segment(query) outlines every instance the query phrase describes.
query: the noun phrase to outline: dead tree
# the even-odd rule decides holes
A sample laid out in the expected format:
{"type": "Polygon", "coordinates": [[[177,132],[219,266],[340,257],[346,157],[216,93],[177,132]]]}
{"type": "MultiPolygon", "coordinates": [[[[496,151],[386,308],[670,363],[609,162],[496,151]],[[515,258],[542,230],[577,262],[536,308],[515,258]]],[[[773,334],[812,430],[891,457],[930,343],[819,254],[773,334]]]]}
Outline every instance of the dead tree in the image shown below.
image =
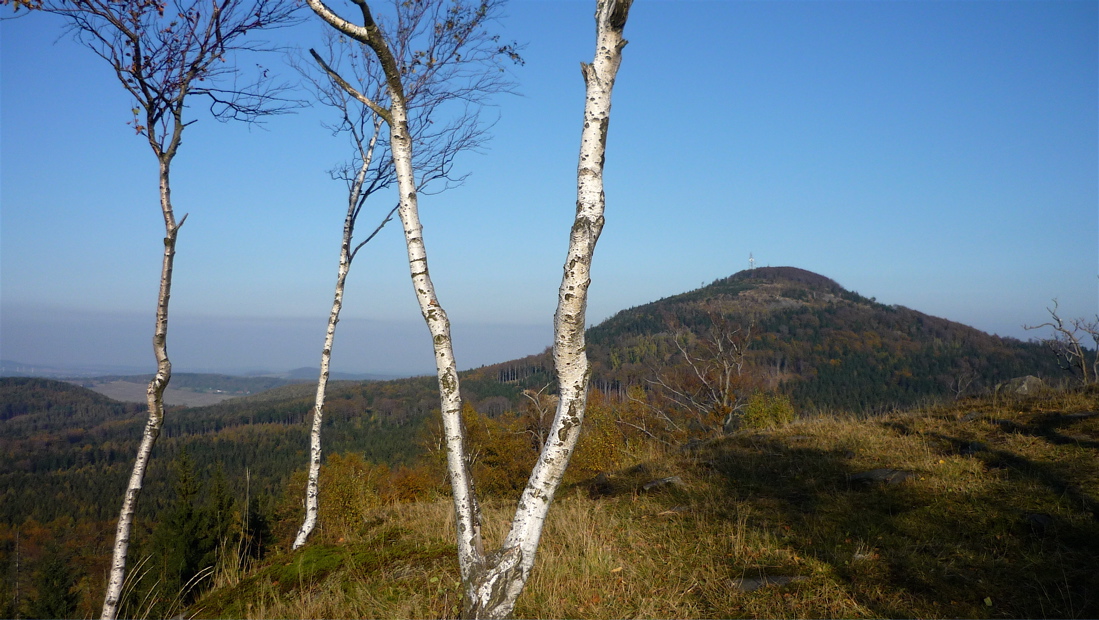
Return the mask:
{"type": "MultiPolygon", "coordinates": [[[[321,0],[306,0],[315,13],[342,34],[368,46],[378,58],[386,77],[388,102],[377,102],[349,86],[347,91],[372,109],[387,123],[400,196],[399,214],[403,225],[413,286],[431,335],[435,353],[449,477],[456,514],[459,564],[465,591],[465,617],[508,618],[530,574],[545,517],[578,438],[585,409],[590,370],[584,350],[585,313],[592,255],[603,224],[604,201],[602,176],[610,108],[610,97],[625,41],[621,36],[632,0],[599,0],[596,11],[597,38],[595,60],[582,68],[587,92],[578,176],[578,199],[555,321],[554,356],[560,389],[558,407],[550,433],[523,493],[508,536],[499,550],[485,552],[481,532],[481,514],[474,490],[462,425],[460,392],[447,315],[440,304],[429,274],[426,250],[418,210],[418,195],[413,163],[416,146],[409,130],[409,104],[420,74],[437,70],[457,52],[454,46],[484,32],[484,25],[496,4],[490,0],[468,5],[460,0],[434,4],[434,27],[425,33],[427,45],[410,54],[399,45],[401,24],[383,29],[364,0],[352,0],[360,12],[361,26],[336,14],[321,0]]],[[[513,53],[506,45],[495,52],[513,53]]]]}
{"type": "Polygon", "coordinates": [[[1057,358],[1062,368],[1075,375],[1079,372],[1079,378],[1083,385],[1099,383],[1099,314],[1093,322],[1078,318],[1066,321],[1059,316],[1059,302],[1054,298],[1052,308],[1047,308],[1052,320],[1035,326],[1023,325],[1026,330],[1050,328],[1054,331],[1051,338],[1042,339],[1057,358]],[[1089,351],[1084,345],[1082,339],[1091,337],[1096,348],[1089,351]]]}
{"type": "MultiPolygon", "coordinates": [[[[359,217],[369,198],[392,185],[395,179],[387,126],[377,112],[349,93],[354,91],[375,102],[387,100],[385,74],[373,53],[361,43],[339,36],[330,30],[326,37],[326,54],[309,50],[321,74],[299,65],[299,70],[312,85],[316,99],[336,112],[338,121],[328,126],[334,133],[347,135],[352,151],[352,159],[331,171],[332,178],[346,182],[348,193],[334,295],[321,356],[320,372],[314,399],[305,503],[306,514],[293,544],[294,549],[302,547],[315,527],[318,518],[323,410],[330,370],[330,362],[337,324],[342,310],[345,286],[352,262],[359,252],[392,218],[398,207],[390,208],[371,233],[361,240],[354,238],[359,217]]],[[[507,90],[510,84],[497,76],[475,81],[473,89],[455,89],[449,82],[450,72],[433,72],[417,88],[422,96],[415,97],[410,106],[409,132],[417,147],[414,165],[419,191],[441,191],[461,183],[466,176],[454,174],[454,160],[459,153],[477,148],[487,140],[487,124],[482,122],[480,102],[493,94],[507,90]],[[458,111],[449,110],[459,98],[463,104],[458,111]]],[[[420,32],[433,15],[425,11],[423,4],[401,4],[396,7],[400,20],[405,26],[399,30],[406,38],[420,32]]],[[[480,63],[476,55],[467,55],[465,60],[453,59],[454,68],[475,71],[480,63]]],[[[403,47],[408,48],[413,41],[403,41],[403,47]]]]}
{"type": "Polygon", "coordinates": [[[240,52],[265,50],[264,45],[244,36],[250,31],[287,25],[294,21],[295,4],[290,0],[177,0],[171,4],[158,0],[1,0],[6,4],[61,15],[75,38],[108,63],[122,85],[134,100],[132,130],[146,139],[158,162],[159,204],[165,228],[153,347],[158,369],[147,387],[148,418],[119,516],[110,574],[101,617],[116,618],[124,579],[131,526],[149,457],[164,419],[163,394],[172,376],[167,347],[168,313],[177,236],[187,216],[177,219],[171,199],[171,166],[180,145],[184,129],[195,120],[186,120],[186,103],[203,96],[218,118],[254,121],[264,115],[285,111],[292,106],[261,74],[246,88],[235,85],[242,76],[231,61],[240,52]]]}
{"type": "MultiPolygon", "coordinates": [[[[748,367],[748,354],[752,340],[753,324],[739,325],[716,313],[710,313],[708,328],[696,336],[679,326],[671,336],[683,363],[655,373],[656,378],[652,383],[660,397],[671,409],[686,412],[692,419],[690,425],[707,432],[718,432],[731,426],[753,387],[748,367]]],[[[662,415],[666,422],[672,421],[666,411],[662,415]]]]}

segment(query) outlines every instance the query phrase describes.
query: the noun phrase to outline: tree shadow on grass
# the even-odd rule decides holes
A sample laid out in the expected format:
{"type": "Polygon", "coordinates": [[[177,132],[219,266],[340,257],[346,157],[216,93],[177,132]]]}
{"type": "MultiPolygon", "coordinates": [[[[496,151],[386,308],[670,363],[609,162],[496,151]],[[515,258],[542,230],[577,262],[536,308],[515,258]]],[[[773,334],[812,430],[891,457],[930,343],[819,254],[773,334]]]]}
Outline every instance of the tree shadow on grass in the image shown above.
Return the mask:
{"type": "MultiPolygon", "coordinates": [[[[750,526],[768,532],[777,543],[827,566],[827,572],[862,606],[879,616],[978,617],[1099,617],[1099,528],[1093,516],[1094,501],[1084,493],[1069,494],[1070,484],[1043,465],[1007,452],[988,452],[984,472],[967,477],[927,471],[898,482],[856,482],[863,469],[854,466],[851,451],[799,447],[792,437],[745,436],[729,438],[713,446],[708,458],[717,476],[718,488],[729,506],[745,503],[751,506],[750,526]]],[[[807,569],[803,566],[771,567],[729,566],[730,574],[769,571],[784,575],[807,569]]],[[[926,436],[912,440],[929,442],[928,450],[946,443],[959,448],[973,443],[959,438],[926,436]]],[[[885,467],[890,467],[890,454],[873,455],[885,467]]]]}

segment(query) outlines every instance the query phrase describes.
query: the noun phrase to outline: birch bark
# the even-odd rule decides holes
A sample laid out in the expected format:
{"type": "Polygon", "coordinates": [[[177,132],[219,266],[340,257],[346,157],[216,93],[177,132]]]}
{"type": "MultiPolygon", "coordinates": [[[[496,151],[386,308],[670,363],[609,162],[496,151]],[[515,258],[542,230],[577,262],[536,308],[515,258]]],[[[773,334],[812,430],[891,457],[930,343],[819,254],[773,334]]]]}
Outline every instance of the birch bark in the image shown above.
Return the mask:
{"type": "MultiPolygon", "coordinates": [[[[487,95],[506,90],[508,82],[483,66],[480,74],[467,69],[485,61],[484,36],[463,34],[458,40],[452,40],[452,32],[437,28],[436,18],[443,2],[420,4],[400,4],[396,46],[406,53],[429,32],[434,34],[425,49],[414,52],[410,67],[420,66],[410,87],[416,115],[407,125],[407,143],[417,145],[412,176],[418,191],[432,184],[444,191],[464,182],[464,176],[452,173],[457,154],[479,147],[487,138],[487,126],[481,122],[479,102],[487,95]],[[452,103],[460,101],[462,112],[456,112],[452,103]],[[431,59],[425,69],[423,58],[431,59]]],[[[331,64],[313,49],[308,50],[321,71],[320,76],[299,66],[299,70],[311,84],[319,102],[336,109],[341,120],[332,128],[338,133],[348,133],[355,151],[353,164],[333,171],[333,176],[349,180],[349,199],[343,239],[341,261],[348,269],[357,252],[383,228],[400,209],[400,202],[382,220],[378,227],[352,249],[352,239],[359,213],[370,196],[397,181],[390,140],[380,139],[383,123],[392,119],[392,112],[376,102],[388,102],[388,77],[373,53],[363,54],[359,44],[331,33],[326,41],[331,64]],[[346,67],[348,80],[336,69],[347,56],[346,67]]],[[[320,429],[327,369],[347,271],[342,266],[322,360],[322,374],[318,387],[311,441],[310,472],[306,497],[307,515],[293,548],[302,546],[317,520],[320,429]]],[[[493,41],[488,58],[503,54],[497,41],[493,41]]],[[[465,25],[461,12],[450,16],[457,23],[465,25]]],[[[473,14],[478,23],[488,14],[473,14]]]]}
{"type": "MultiPolygon", "coordinates": [[[[374,124],[374,132],[363,155],[361,163],[349,190],[348,208],[344,223],[334,296],[321,357],[319,378],[316,390],[310,439],[310,458],[306,494],[306,515],[292,545],[295,550],[303,546],[316,525],[319,505],[319,476],[322,452],[321,445],[321,432],[323,420],[323,409],[330,372],[330,360],[337,325],[342,308],[346,279],[355,254],[362,244],[352,250],[352,243],[356,221],[362,202],[363,184],[372,164],[374,148],[380,133],[380,121],[374,124]]],[[[382,226],[388,221],[388,217],[383,220],[382,226]]],[[[373,234],[362,243],[368,242],[373,234]]]]}
{"type": "Polygon", "coordinates": [[[558,407],[547,439],[519,501],[510,531],[502,545],[502,549],[518,549],[518,569],[511,569],[506,588],[494,597],[482,598],[473,610],[478,617],[495,618],[509,617],[532,569],[546,516],[576,445],[586,409],[590,374],[590,367],[585,350],[586,307],[591,265],[596,245],[604,224],[605,196],[603,186],[603,172],[610,117],[612,92],[626,41],[623,32],[633,0],[598,0],[596,11],[596,44],[593,63],[581,65],[587,90],[577,176],[577,203],[554,320],[554,359],[559,391],[558,407]]]}
{"type": "Polygon", "coordinates": [[[169,304],[178,231],[186,219],[186,214],[177,224],[171,202],[170,181],[170,166],[181,136],[183,124],[177,120],[173,137],[164,152],[150,137],[159,160],[160,201],[166,231],[153,342],[154,355],[157,361],[157,371],[147,388],[148,417],[130,479],[127,485],[117,526],[107,589],[101,614],[102,620],[110,620],[117,617],[125,576],[126,561],[134,513],[153,446],[159,436],[164,416],[163,394],[171,378],[171,364],[166,347],[169,304]]]}
{"type": "Polygon", "coordinates": [[[587,92],[578,171],[578,199],[555,317],[554,356],[561,394],[551,431],[522,496],[509,533],[501,549],[485,554],[481,533],[481,517],[464,443],[459,383],[447,315],[439,302],[430,277],[421,223],[413,165],[413,141],[410,133],[402,76],[384,35],[377,26],[365,0],[352,0],[362,12],[363,26],[354,25],[335,14],[320,0],[305,0],[315,13],[337,30],[369,46],[377,56],[384,71],[390,103],[389,110],[364,100],[390,125],[391,148],[400,195],[399,213],[404,230],[411,276],[420,309],[431,334],[436,362],[448,470],[456,516],[459,565],[465,591],[465,618],[509,618],[529,576],[547,512],[575,446],[585,411],[590,371],[584,348],[587,292],[594,249],[603,225],[604,199],[602,177],[612,91],[625,42],[622,35],[632,0],[598,0],[596,12],[596,52],[592,65],[582,65],[587,92]]]}
{"type": "Polygon", "coordinates": [[[157,158],[159,169],[159,200],[165,226],[164,246],[153,342],[157,370],[147,389],[148,420],[122,503],[102,614],[103,618],[116,618],[120,604],[132,521],[146,468],[164,419],[163,393],[172,376],[166,344],[172,275],[178,232],[187,216],[176,222],[171,201],[170,170],[184,128],[183,113],[187,96],[205,96],[211,100],[211,111],[220,118],[254,121],[261,116],[283,112],[295,105],[279,96],[286,88],[273,86],[262,77],[242,89],[235,86],[241,76],[235,64],[223,62],[231,51],[271,51],[263,45],[239,41],[249,31],[294,23],[297,6],[292,0],[222,0],[212,3],[202,0],[177,0],[169,12],[161,2],[102,2],[98,0],[38,0],[31,2],[0,0],[0,4],[8,4],[62,16],[74,38],[108,63],[134,103],[132,126],[136,133],[145,137],[157,158]],[[223,80],[232,77],[234,86],[225,87],[223,80]]]}
{"type": "Polygon", "coordinates": [[[378,58],[383,72],[390,105],[387,109],[372,101],[363,101],[389,125],[390,145],[399,193],[398,212],[404,233],[411,278],[419,306],[430,332],[435,355],[449,476],[457,520],[459,565],[464,581],[468,582],[472,566],[478,563],[483,554],[480,530],[480,512],[476,501],[464,447],[459,382],[451,340],[449,320],[437,297],[429,272],[426,248],[418,212],[418,194],[413,162],[413,141],[410,131],[404,85],[398,64],[381,30],[376,23],[365,0],[352,0],[359,6],[364,26],[358,26],[336,15],[320,0],[305,0],[317,15],[340,32],[368,46],[378,58]]]}

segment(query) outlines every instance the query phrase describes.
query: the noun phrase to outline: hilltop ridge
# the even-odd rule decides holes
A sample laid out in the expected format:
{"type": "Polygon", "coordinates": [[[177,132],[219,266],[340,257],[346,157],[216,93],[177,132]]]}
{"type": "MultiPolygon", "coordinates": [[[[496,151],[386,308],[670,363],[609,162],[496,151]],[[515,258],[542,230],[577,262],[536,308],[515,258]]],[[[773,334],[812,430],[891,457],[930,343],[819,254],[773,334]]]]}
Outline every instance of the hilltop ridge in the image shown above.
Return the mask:
{"type": "MultiPolygon", "coordinates": [[[[683,361],[675,338],[696,346],[713,336],[715,322],[751,333],[749,358],[768,384],[789,394],[801,408],[819,409],[880,410],[921,401],[983,392],[1008,379],[1029,373],[1056,380],[1062,373],[1055,360],[1042,345],[988,334],[972,327],[897,305],[886,305],[844,288],[831,278],[800,268],[785,266],[743,270],[699,288],[621,311],[588,330],[589,356],[593,364],[593,385],[604,391],[623,393],[631,386],[646,386],[658,370],[683,361]]],[[[549,380],[550,356],[546,353],[494,366],[501,378],[528,376],[521,386],[537,388],[549,380]]]]}

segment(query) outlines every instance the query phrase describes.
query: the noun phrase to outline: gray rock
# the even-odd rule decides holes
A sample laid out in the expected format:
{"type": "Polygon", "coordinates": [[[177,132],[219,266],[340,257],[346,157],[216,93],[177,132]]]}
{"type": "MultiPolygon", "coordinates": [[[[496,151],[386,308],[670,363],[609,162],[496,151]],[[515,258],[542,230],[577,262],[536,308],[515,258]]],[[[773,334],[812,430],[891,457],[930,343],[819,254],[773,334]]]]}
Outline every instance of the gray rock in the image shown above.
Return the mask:
{"type": "Polygon", "coordinates": [[[983,416],[985,414],[979,411],[973,411],[968,413],[961,418],[961,421],[965,422],[969,422],[977,419],[983,416]]]}
{"type": "Polygon", "coordinates": [[[1037,377],[1030,375],[1014,378],[996,386],[996,394],[1032,395],[1049,389],[1047,384],[1037,377]]]}
{"type": "Polygon", "coordinates": [[[642,486],[642,491],[648,491],[659,488],[668,487],[683,487],[685,484],[681,477],[677,476],[668,477],[651,481],[642,486]]]}
{"type": "Polygon", "coordinates": [[[916,476],[915,472],[897,469],[881,468],[878,469],[852,474],[848,477],[849,481],[866,485],[877,483],[882,483],[892,485],[898,484],[908,479],[916,476]]]}

